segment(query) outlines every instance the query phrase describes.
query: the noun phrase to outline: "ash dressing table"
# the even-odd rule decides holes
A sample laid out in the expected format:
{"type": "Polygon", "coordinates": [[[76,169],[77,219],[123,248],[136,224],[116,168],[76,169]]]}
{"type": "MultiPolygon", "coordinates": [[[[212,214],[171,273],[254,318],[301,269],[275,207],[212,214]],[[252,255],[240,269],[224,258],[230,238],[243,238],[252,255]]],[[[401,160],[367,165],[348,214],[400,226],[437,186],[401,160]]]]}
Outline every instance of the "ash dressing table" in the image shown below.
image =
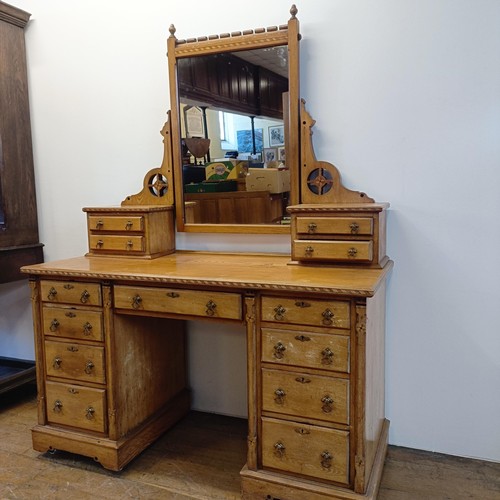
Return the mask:
{"type": "MultiPolygon", "coordinates": [[[[365,194],[344,188],[336,166],[315,160],[311,142],[312,120],[298,97],[298,23],[294,6],[288,25],[184,41],[176,39],[172,28],[169,40],[172,110],[162,131],[164,151],[162,166],[146,173],[142,191],[125,199],[121,207],[87,208],[89,251],[85,256],[24,267],[30,279],[34,317],[38,391],[38,424],[32,430],[34,448],[41,452],[58,449],[92,457],[110,470],[120,470],[190,410],[190,392],[187,383],[185,320],[245,324],[247,343],[248,419],[248,459],[241,472],[243,499],[351,499],[376,498],[386,452],[389,423],[384,416],[384,346],[386,281],[392,266],[385,249],[385,215],[388,204],[376,203],[365,194]],[[288,46],[289,81],[283,115],[286,137],[287,162],[291,171],[290,227],[277,226],[277,232],[290,231],[292,255],[216,253],[175,250],[175,219],[180,230],[213,231],[215,227],[193,227],[186,223],[182,185],[173,184],[173,171],[181,172],[178,98],[175,87],[178,58],[184,53],[202,53],[272,45],[288,46]]],[[[233,226],[219,228],[221,232],[273,232],[271,228],[233,226]]]]}

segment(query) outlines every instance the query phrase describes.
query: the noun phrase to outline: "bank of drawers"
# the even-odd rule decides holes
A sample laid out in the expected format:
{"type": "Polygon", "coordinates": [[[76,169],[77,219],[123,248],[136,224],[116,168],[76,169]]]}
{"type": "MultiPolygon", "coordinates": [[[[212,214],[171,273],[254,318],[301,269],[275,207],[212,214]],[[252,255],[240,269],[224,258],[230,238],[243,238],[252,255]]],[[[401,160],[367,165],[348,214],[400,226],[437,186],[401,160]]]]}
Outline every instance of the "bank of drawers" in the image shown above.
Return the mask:
{"type": "Polygon", "coordinates": [[[242,319],[242,313],[241,294],[234,293],[191,290],[150,287],[122,286],[118,285],[114,287],[114,308],[132,311],[145,311],[178,315],[240,320],[242,319]]]}
{"type": "Polygon", "coordinates": [[[41,280],[40,286],[42,305],[42,321],[44,348],[46,406],[48,423],[102,433],[106,433],[106,382],[104,333],[101,289],[99,284],[64,281],[41,280]]]}
{"type": "Polygon", "coordinates": [[[381,267],[387,258],[385,254],[385,204],[366,204],[357,207],[353,206],[348,209],[344,206],[339,207],[318,205],[300,205],[287,208],[292,215],[291,223],[292,231],[292,259],[301,262],[329,262],[341,264],[357,264],[381,267]]]}
{"type": "Polygon", "coordinates": [[[261,417],[262,440],[261,459],[263,468],[270,468],[345,485],[349,484],[349,446],[351,418],[350,411],[350,378],[351,364],[350,341],[350,302],[341,300],[313,300],[302,298],[263,296],[261,300],[261,417]]]}
{"type": "Polygon", "coordinates": [[[90,255],[102,255],[152,258],[171,253],[175,250],[173,211],[171,207],[145,207],[136,208],[124,207],[102,208],[83,208],[87,215],[89,250],[90,255]]]}

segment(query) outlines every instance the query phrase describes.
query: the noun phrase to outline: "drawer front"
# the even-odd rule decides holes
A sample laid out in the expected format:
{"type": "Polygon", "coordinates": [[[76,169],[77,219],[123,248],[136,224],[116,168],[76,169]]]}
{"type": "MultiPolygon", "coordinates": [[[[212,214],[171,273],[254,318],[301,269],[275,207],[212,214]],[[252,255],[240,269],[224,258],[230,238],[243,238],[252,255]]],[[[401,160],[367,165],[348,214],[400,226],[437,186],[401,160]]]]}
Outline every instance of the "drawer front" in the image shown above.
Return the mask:
{"type": "Polygon", "coordinates": [[[242,316],[241,296],[239,294],[176,289],[141,287],[115,286],[114,291],[115,308],[139,311],[146,311],[170,313],[184,315],[240,320],[242,316]]]}
{"type": "Polygon", "coordinates": [[[99,235],[90,235],[89,242],[90,250],[94,252],[104,251],[127,252],[145,252],[145,239],[143,236],[131,235],[99,235]]]}
{"type": "Polygon", "coordinates": [[[262,418],[262,466],[344,484],[349,484],[349,432],[292,422],[286,422],[274,419],[262,418]]]}
{"type": "Polygon", "coordinates": [[[313,300],[264,296],[262,299],[262,320],[266,321],[304,325],[341,328],[350,328],[350,311],[349,302],[345,301],[313,300]]]}
{"type": "Polygon", "coordinates": [[[91,231],[99,231],[103,232],[110,231],[124,232],[125,231],[144,231],[144,216],[104,216],[90,215],[88,218],[88,229],[91,231]]]}
{"type": "Polygon", "coordinates": [[[71,343],[52,341],[45,341],[45,356],[46,372],[48,376],[58,377],[88,382],[105,383],[104,354],[104,347],[92,346],[71,343]]]}
{"type": "Polygon", "coordinates": [[[105,390],[47,381],[46,386],[47,418],[50,423],[65,425],[103,433],[106,431],[106,407],[105,390]]]}
{"type": "Polygon", "coordinates": [[[102,311],[81,310],[76,308],[53,307],[43,306],[43,333],[46,335],[98,341],[103,341],[103,326],[102,311]]]}
{"type": "Polygon", "coordinates": [[[300,234],[313,235],[318,234],[327,235],[331,234],[346,235],[373,235],[373,219],[369,217],[297,217],[296,222],[296,231],[300,234]]]}
{"type": "Polygon", "coordinates": [[[267,411],[345,424],[349,424],[349,381],[345,379],[314,375],[297,372],[291,372],[276,370],[262,369],[262,399],[263,411],[267,411]]]}
{"type": "Polygon", "coordinates": [[[338,241],[316,240],[294,240],[292,244],[292,258],[296,260],[332,260],[346,262],[371,262],[373,259],[373,241],[338,241]]]}
{"type": "Polygon", "coordinates": [[[262,361],[286,365],[291,365],[349,373],[350,338],[345,336],[296,331],[262,328],[262,361]]]}
{"type": "Polygon", "coordinates": [[[101,289],[99,284],[95,283],[89,283],[65,281],[61,281],[41,280],[41,300],[46,302],[59,303],[82,304],[86,305],[101,306],[102,302],[101,289]]]}

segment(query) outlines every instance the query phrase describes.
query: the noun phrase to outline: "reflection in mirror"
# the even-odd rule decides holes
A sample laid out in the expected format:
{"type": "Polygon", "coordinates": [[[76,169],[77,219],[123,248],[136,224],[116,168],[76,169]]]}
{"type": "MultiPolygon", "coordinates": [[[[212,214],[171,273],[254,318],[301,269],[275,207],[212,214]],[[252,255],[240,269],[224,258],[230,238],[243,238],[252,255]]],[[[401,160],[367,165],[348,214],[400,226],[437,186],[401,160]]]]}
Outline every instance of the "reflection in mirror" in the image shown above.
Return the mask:
{"type": "Polygon", "coordinates": [[[247,51],[222,53],[179,59],[177,63],[183,189],[186,222],[208,224],[289,224],[285,209],[289,202],[290,172],[286,162],[283,114],[283,94],[288,92],[288,77],[287,46],[279,46],[247,51]]]}

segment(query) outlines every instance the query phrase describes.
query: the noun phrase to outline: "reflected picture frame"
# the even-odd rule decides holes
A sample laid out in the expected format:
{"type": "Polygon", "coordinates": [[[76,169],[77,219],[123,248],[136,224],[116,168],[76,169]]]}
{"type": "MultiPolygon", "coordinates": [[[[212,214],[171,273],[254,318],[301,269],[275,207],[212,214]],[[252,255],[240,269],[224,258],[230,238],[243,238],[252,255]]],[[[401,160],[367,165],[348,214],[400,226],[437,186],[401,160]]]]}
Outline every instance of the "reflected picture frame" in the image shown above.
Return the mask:
{"type": "Polygon", "coordinates": [[[283,146],[284,144],[284,125],[277,125],[279,126],[274,126],[268,127],[269,135],[269,146],[272,147],[283,146]]]}
{"type": "Polygon", "coordinates": [[[263,162],[265,163],[275,161],[277,161],[277,157],[278,151],[277,153],[277,148],[264,148],[263,151],[263,162]]]}

